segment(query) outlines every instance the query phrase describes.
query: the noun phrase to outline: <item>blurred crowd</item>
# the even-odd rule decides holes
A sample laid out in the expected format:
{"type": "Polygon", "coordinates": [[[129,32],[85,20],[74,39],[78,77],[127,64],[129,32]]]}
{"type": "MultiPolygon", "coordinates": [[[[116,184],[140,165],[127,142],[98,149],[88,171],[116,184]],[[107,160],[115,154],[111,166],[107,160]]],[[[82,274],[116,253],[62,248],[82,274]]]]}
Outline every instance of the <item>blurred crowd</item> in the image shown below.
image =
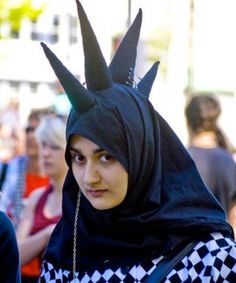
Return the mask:
{"type": "Polygon", "coordinates": [[[66,163],[64,160],[65,142],[65,130],[67,118],[67,114],[61,114],[52,107],[35,109],[32,109],[25,125],[21,125],[19,115],[19,103],[15,100],[11,100],[7,108],[0,113],[0,121],[1,125],[0,132],[0,183],[1,189],[0,210],[6,213],[10,218],[16,233],[21,265],[21,277],[22,282],[37,282],[40,271],[41,257],[54,227],[61,216],[62,191],[62,187],[67,169],[66,163]]]}

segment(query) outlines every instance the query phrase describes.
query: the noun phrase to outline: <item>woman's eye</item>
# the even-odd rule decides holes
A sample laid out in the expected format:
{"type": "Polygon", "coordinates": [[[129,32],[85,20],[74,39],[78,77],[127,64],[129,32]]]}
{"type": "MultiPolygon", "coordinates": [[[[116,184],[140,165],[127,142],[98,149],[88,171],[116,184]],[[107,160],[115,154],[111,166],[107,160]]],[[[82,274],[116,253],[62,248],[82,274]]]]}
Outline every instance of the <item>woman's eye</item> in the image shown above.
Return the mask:
{"type": "Polygon", "coordinates": [[[104,152],[101,156],[101,159],[103,162],[112,161],[114,160],[114,158],[111,154],[105,153],[104,152]]]}
{"type": "Polygon", "coordinates": [[[72,160],[77,163],[82,163],[84,160],[84,156],[76,154],[72,154],[72,160]]]}
{"type": "Polygon", "coordinates": [[[61,148],[59,146],[55,145],[51,145],[51,149],[57,151],[57,150],[61,150],[61,148]]]}

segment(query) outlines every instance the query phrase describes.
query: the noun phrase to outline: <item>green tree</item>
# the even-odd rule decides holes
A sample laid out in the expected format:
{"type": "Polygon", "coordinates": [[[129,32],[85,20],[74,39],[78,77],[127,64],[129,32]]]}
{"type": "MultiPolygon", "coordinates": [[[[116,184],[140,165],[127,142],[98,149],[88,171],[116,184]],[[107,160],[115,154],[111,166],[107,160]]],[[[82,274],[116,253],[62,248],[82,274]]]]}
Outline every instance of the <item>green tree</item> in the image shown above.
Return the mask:
{"type": "Polygon", "coordinates": [[[31,0],[0,0],[0,29],[4,24],[8,24],[10,25],[10,29],[14,32],[18,32],[20,30],[22,21],[25,19],[27,19],[31,21],[36,21],[39,16],[41,15],[44,10],[46,5],[46,1],[42,2],[39,6],[34,6],[37,1],[31,0]]]}

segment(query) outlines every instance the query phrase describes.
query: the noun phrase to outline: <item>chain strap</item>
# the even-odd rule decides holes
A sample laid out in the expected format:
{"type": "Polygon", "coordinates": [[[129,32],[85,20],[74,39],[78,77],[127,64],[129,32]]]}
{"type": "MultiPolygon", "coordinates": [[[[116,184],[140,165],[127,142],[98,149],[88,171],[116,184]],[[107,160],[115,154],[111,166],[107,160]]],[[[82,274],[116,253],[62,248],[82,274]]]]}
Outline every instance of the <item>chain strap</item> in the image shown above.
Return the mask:
{"type": "Polygon", "coordinates": [[[73,278],[75,281],[77,277],[76,274],[76,261],[77,245],[77,230],[78,220],[79,212],[80,202],[81,190],[79,189],[77,201],[75,215],[74,223],[73,240],[73,278]]]}

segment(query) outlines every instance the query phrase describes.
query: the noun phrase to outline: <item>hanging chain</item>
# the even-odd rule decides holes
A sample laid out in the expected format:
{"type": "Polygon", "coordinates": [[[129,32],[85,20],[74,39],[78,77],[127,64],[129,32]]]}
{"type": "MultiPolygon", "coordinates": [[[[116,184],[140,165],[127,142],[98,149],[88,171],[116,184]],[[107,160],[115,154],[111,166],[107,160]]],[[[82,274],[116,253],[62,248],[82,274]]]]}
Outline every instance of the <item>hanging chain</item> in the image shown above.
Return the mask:
{"type": "Polygon", "coordinates": [[[77,276],[76,275],[76,261],[77,245],[77,230],[78,220],[79,212],[80,202],[81,190],[79,189],[77,201],[75,215],[74,223],[73,240],[73,279],[75,280],[77,276]]]}

